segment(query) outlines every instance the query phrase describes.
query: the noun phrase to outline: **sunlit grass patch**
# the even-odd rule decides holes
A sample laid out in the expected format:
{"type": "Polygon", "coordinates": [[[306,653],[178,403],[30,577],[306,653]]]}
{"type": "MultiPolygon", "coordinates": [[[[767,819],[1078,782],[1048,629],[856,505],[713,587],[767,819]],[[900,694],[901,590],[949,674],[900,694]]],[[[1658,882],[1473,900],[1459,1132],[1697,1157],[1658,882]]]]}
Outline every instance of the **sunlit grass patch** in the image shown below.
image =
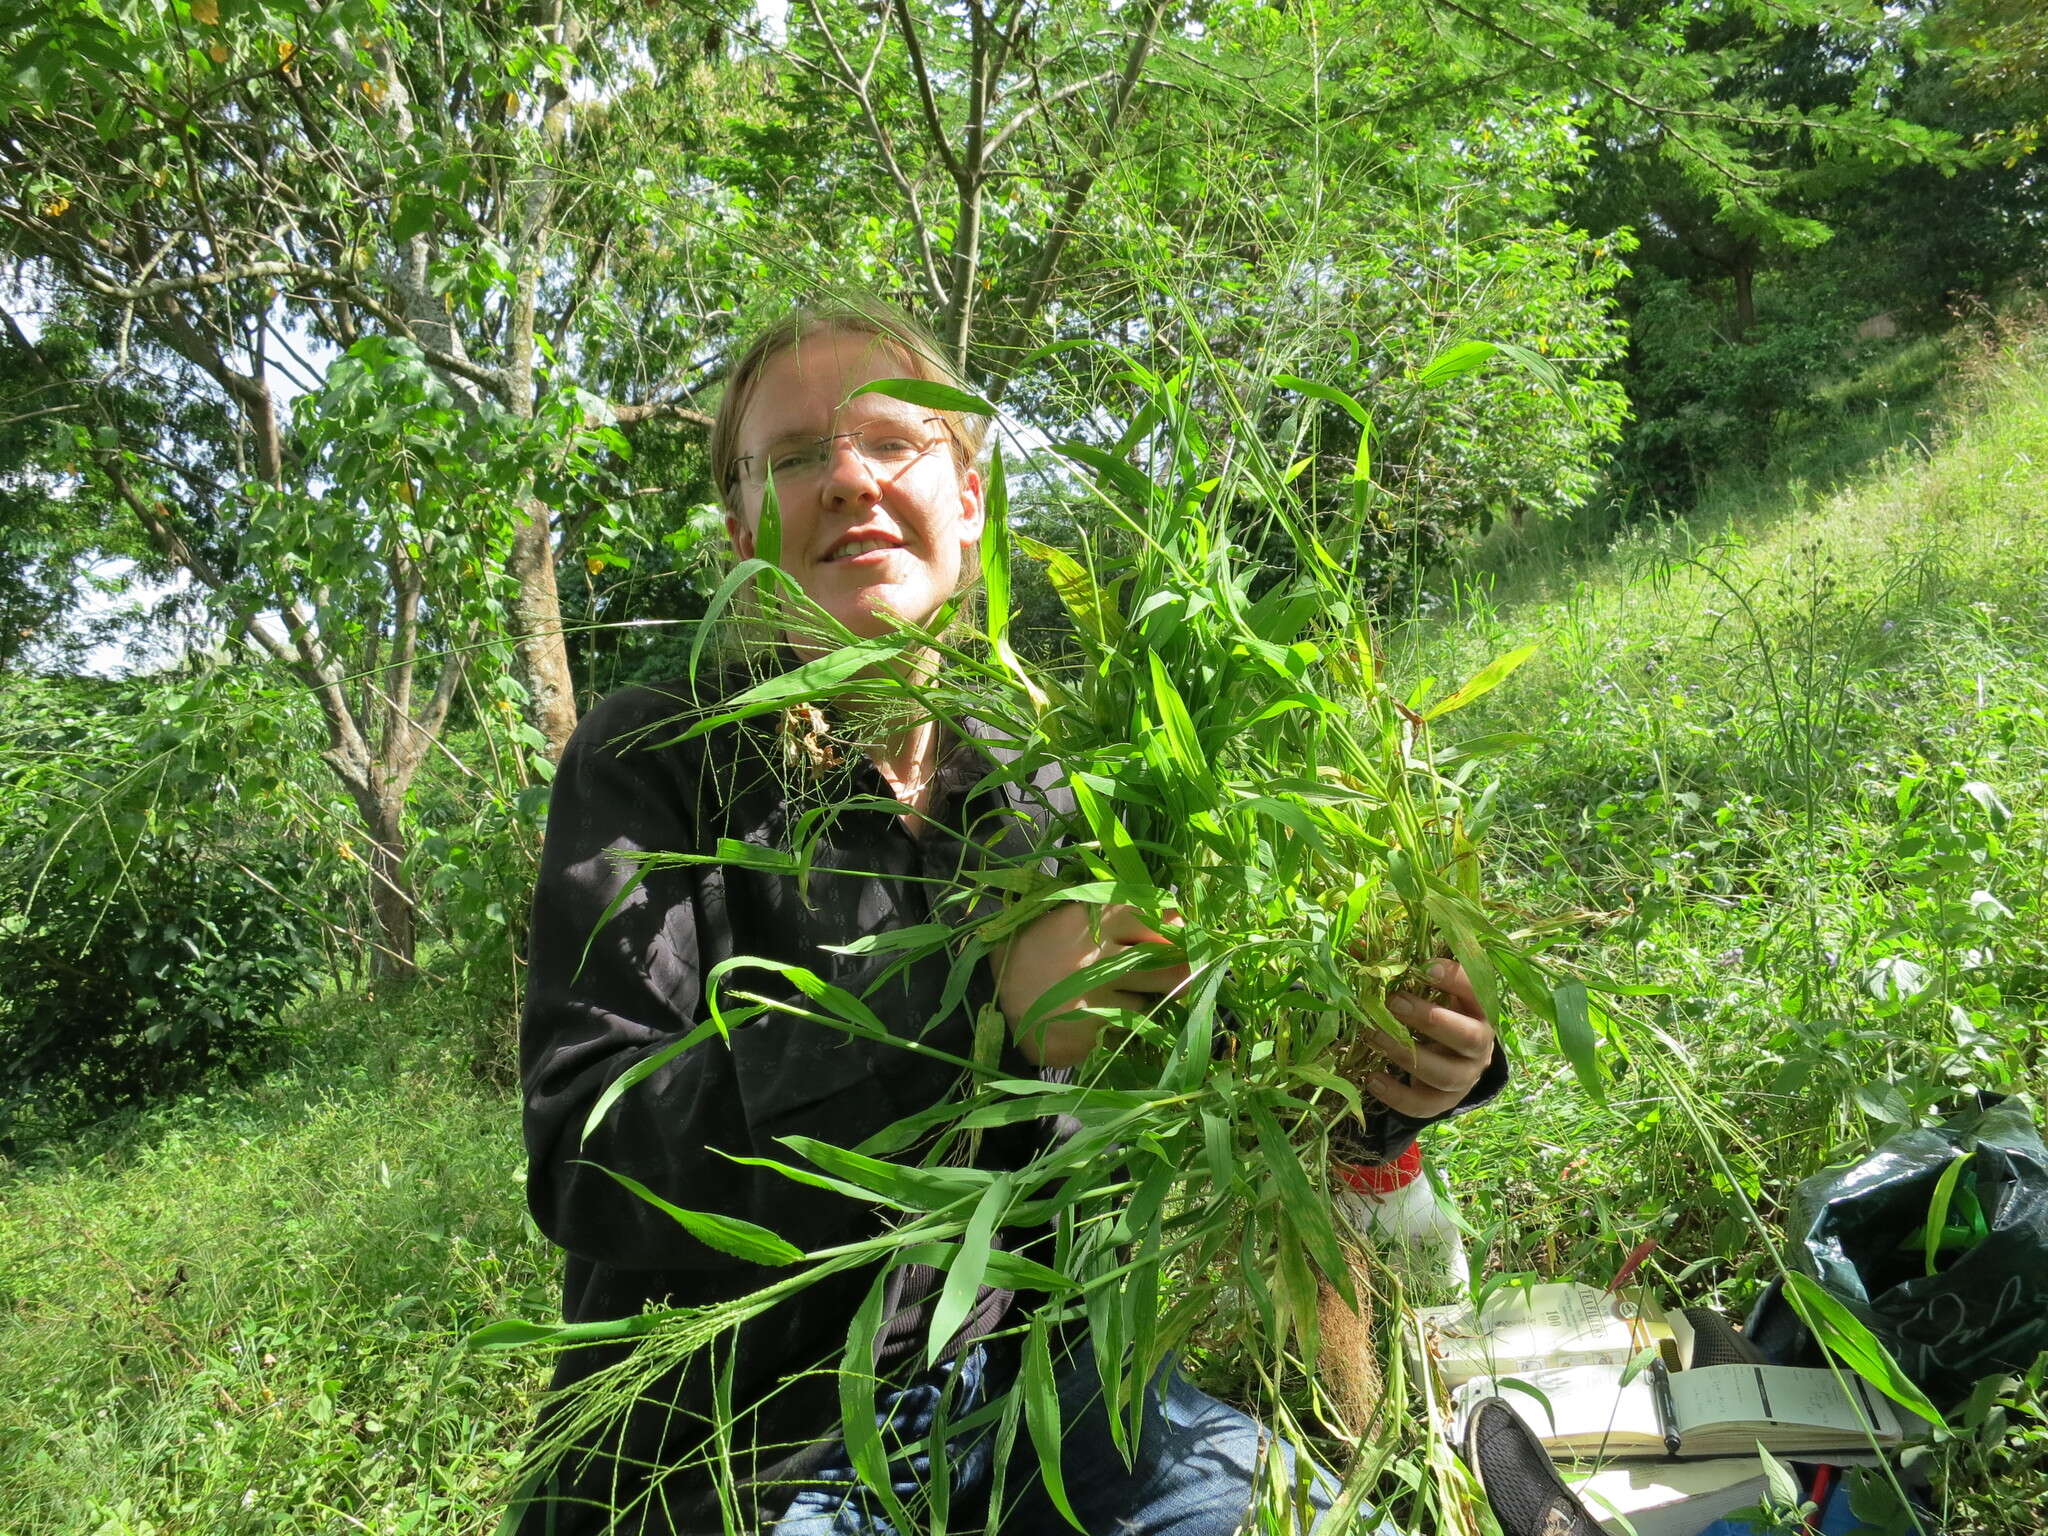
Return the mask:
{"type": "Polygon", "coordinates": [[[454,1053],[430,1043],[462,1003],[423,989],[406,999],[328,1006],[314,1037],[324,1060],[241,1089],[223,1089],[152,1112],[81,1158],[0,1172],[0,1528],[12,1536],[67,1533],[399,1530],[426,1514],[426,1529],[475,1528],[488,1492],[525,1425],[538,1365],[461,1354],[458,1340],[485,1318],[552,1305],[555,1258],[524,1217],[515,1116],[502,1091],[478,1086],[454,1053]]]}

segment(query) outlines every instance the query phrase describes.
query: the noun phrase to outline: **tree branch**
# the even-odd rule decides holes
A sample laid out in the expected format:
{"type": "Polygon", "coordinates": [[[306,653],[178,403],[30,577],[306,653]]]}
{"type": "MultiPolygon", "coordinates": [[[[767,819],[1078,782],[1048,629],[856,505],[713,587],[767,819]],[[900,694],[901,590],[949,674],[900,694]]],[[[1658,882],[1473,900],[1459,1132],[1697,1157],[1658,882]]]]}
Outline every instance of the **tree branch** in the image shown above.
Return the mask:
{"type": "Polygon", "coordinates": [[[390,574],[396,597],[391,660],[386,670],[391,673],[390,708],[382,755],[389,764],[399,737],[397,721],[410,721],[417,645],[419,614],[425,588],[417,565],[404,552],[400,541],[393,539],[390,574]]]}
{"type": "MultiPolygon", "coordinates": [[[[971,62],[969,68],[969,97],[964,149],[953,165],[958,203],[952,242],[952,292],[946,315],[946,336],[955,369],[964,374],[974,315],[979,268],[982,214],[987,164],[987,122],[999,85],[988,21],[977,0],[969,0],[971,62]]],[[[907,0],[898,0],[899,7],[907,11],[907,0]]]]}
{"type": "MultiPolygon", "coordinates": [[[[1535,40],[1516,33],[1502,23],[1453,0],[1429,0],[1595,86],[1603,92],[1660,122],[1677,118],[1696,118],[1712,122],[1728,122],[1750,127],[1767,126],[1779,128],[1804,125],[1728,112],[1717,112],[1656,105],[1617,82],[1603,78],[1590,67],[1568,62],[1560,53],[1535,40]]],[[[1745,175],[1708,151],[1673,124],[1669,129],[1673,142],[1735,186],[1755,192],[1768,184],[1763,178],[1745,175]]]]}
{"type": "Polygon", "coordinates": [[[991,60],[990,79],[998,79],[1007,68],[1011,57],[1028,30],[1033,14],[1028,0],[1018,0],[1012,25],[1000,35],[991,60]]]}
{"type": "Polygon", "coordinates": [[[269,277],[302,277],[311,271],[325,277],[329,275],[295,261],[274,259],[248,262],[229,267],[146,280],[125,285],[109,274],[95,273],[80,267],[81,284],[106,297],[131,302],[146,302],[167,295],[188,293],[224,284],[269,277]]]}
{"type": "Polygon", "coordinates": [[[985,155],[992,160],[1014,132],[1032,117],[1047,107],[1081,92],[1119,78],[1114,71],[1105,71],[1070,83],[1027,103],[994,133],[990,136],[985,146],[985,155]]]}
{"type": "Polygon", "coordinates": [[[444,657],[435,690],[424,713],[417,722],[415,734],[411,739],[416,756],[408,768],[408,776],[415,772],[429,750],[441,743],[441,736],[456,692],[464,677],[471,652],[466,644],[448,652],[444,657]]]}
{"type": "MultiPolygon", "coordinates": [[[[711,415],[671,401],[648,402],[610,405],[613,421],[622,429],[628,430],[651,421],[674,421],[709,429],[714,422],[711,415]]],[[[601,425],[600,419],[593,416],[586,419],[586,425],[601,425]]]]}
{"type": "MultiPolygon", "coordinates": [[[[1070,183],[1058,217],[1052,223],[1011,325],[1019,332],[1049,301],[1059,262],[1100,172],[1099,154],[1096,162],[1084,168],[1070,183]]],[[[1133,38],[1117,88],[1099,137],[1102,153],[1106,153],[1135,94],[1170,0],[1155,0],[1142,28],[1133,38]]],[[[990,384],[998,400],[1008,381],[1008,368],[999,361],[990,384]]]]}
{"type": "Polygon", "coordinates": [[[859,104],[872,137],[883,158],[884,167],[904,199],[911,216],[925,279],[934,304],[943,308],[948,302],[948,290],[938,271],[936,253],[931,243],[930,225],[917,190],[900,163],[891,134],[874,107],[869,90],[869,72],[857,75],[825,18],[818,0],[807,0],[815,24],[843,73],[836,77],[801,55],[778,47],[776,53],[850,90],[859,104]]]}
{"type": "Polygon", "coordinates": [[[899,30],[905,41],[922,110],[933,143],[944,164],[957,181],[963,174],[962,166],[947,140],[946,131],[938,112],[935,97],[913,20],[906,0],[893,0],[893,7],[899,30]]]}
{"type": "Polygon", "coordinates": [[[507,384],[500,373],[421,342],[412,323],[361,287],[359,282],[327,268],[292,260],[270,260],[152,280],[136,284],[123,284],[109,275],[73,265],[80,284],[104,298],[130,303],[145,302],[226,283],[268,277],[289,277],[314,285],[360,308],[395,333],[421,346],[423,356],[430,364],[488,390],[495,398],[504,399],[507,384]]]}

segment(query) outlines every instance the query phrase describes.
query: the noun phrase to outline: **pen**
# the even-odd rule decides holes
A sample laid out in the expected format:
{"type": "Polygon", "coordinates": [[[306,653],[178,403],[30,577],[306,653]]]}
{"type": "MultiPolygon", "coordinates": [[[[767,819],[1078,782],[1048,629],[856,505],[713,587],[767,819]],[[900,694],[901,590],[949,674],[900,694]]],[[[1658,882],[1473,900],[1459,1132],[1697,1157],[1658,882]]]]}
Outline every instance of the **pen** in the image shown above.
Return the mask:
{"type": "Polygon", "coordinates": [[[1657,1358],[1648,1366],[1652,1395],[1667,1456],[1677,1457],[1682,1439],[1677,1429],[1676,1411],[1667,1369],[1662,1360],[1657,1358]]]}

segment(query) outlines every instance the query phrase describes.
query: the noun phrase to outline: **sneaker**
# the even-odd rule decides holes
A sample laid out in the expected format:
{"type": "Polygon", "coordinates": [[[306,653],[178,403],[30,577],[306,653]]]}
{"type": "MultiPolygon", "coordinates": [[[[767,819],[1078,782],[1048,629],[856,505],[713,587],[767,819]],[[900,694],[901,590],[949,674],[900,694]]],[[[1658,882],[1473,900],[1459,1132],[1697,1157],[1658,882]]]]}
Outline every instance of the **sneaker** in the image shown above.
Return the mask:
{"type": "Polygon", "coordinates": [[[1683,1314],[1693,1329],[1694,1343],[1689,1365],[1694,1367],[1736,1363],[1767,1364],[1769,1359],[1754,1342],[1736,1331],[1725,1317],[1709,1308],[1687,1307],[1683,1314]]]}
{"type": "Polygon", "coordinates": [[[1496,1396],[1481,1400],[1469,1411],[1461,1455],[1474,1473],[1505,1536],[1605,1536],[1601,1526],[1561,1478],[1553,1462],[1531,1430],[1504,1400],[1496,1396]]]}

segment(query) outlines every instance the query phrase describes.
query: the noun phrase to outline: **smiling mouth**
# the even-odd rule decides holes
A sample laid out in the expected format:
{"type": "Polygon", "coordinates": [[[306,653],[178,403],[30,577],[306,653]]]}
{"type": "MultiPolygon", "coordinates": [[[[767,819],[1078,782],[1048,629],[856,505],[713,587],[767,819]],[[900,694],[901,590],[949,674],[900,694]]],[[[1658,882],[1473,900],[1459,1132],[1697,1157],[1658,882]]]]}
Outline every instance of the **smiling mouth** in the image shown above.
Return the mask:
{"type": "Polygon", "coordinates": [[[868,538],[847,542],[835,548],[827,556],[828,562],[846,560],[870,553],[900,548],[900,544],[884,538],[868,538]]]}

